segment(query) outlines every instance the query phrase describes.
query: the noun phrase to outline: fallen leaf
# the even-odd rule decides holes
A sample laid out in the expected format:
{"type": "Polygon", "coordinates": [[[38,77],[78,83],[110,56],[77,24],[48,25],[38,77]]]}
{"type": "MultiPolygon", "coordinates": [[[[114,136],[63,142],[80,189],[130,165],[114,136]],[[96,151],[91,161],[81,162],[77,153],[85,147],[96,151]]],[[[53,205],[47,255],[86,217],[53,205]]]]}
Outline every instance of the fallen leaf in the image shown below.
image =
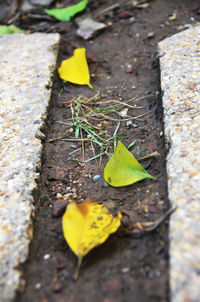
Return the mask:
{"type": "Polygon", "coordinates": [[[79,204],[72,200],[67,207],[64,216],[63,214],[62,224],[64,236],[68,244],[72,250],[78,257],[78,267],[77,271],[75,275],[75,279],[77,279],[82,259],[90,250],[106,241],[110,234],[116,232],[119,227],[121,223],[121,214],[119,211],[117,216],[115,218],[104,205],[100,204],[93,200],[88,198],[79,204]]]}
{"type": "Polygon", "coordinates": [[[89,16],[83,16],[85,17],[76,19],[76,23],[78,24],[79,28],[76,33],[84,39],[86,40],[92,38],[92,37],[94,34],[96,32],[100,30],[105,28],[107,26],[103,23],[97,22],[94,20],[89,16]]]}
{"type": "Polygon", "coordinates": [[[73,16],[82,11],[85,9],[88,3],[88,0],[83,0],[78,3],[74,5],[65,8],[47,9],[45,11],[47,14],[52,16],[61,21],[66,22],[64,21],[69,21],[73,16]]]}
{"type": "Polygon", "coordinates": [[[92,89],[94,88],[93,87],[90,83],[90,76],[87,62],[85,54],[86,51],[85,48],[79,48],[74,50],[74,55],[68,59],[62,61],[61,65],[58,69],[58,71],[60,78],[69,82],[81,85],[87,85],[92,89]]]}
{"type": "Polygon", "coordinates": [[[116,187],[125,186],[129,185],[146,178],[151,178],[155,180],[157,179],[155,177],[150,175],[139,163],[136,159],[126,148],[119,140],[117,146],[115,149],[114,153],[110,159],[109,160],[104,170],[104,178],[106,182],[112,186],[116,187]]]}
{"type": "Polygon", "coordinates": [[[23,31],[19,28],[14,25],[0,25],[0,35],[9,35],[15,33],[22,33],[23,31]]]}

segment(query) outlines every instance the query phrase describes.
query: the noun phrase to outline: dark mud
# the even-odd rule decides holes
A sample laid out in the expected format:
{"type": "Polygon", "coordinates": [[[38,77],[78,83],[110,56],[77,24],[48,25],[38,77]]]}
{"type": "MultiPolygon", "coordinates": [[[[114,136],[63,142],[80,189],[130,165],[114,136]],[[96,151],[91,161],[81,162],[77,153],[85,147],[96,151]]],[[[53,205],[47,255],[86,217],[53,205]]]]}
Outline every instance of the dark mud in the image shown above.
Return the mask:
{"type": "MultiPolygon", "coordinates": [[[[74,49],[78,47],[85,47],[90,58],[89,69],[92,76],[91,81],[95,88],[93,92],[88,88],[64,83],[55,75],[53,91],[46,124],[44,147],[42,158],[41,176],[38,183],[39,189],[36,200],[36,213],[34,221],[34,238],[31,244],[29,257],[23,268],[23,277],[26,281],[26,285],[16,298],[16,302],[137,302],[164,302],[169,301],[168,269],[168,222],[163,223],[156,231],[140,238],[134,238],[128,235],[123,236],[119,233],[114,234],[101,246],[93,250],[84,258],[78,281],[74,282],[73,277],[77,264],[77,260],[65,241],[62,233],[61,222],[61,217],[52,217],[52,208],[55,202],[66,194],[72,192],[75,199],[79,201],[87,197],[91,197],[98,201],[103,202],[114,212],[124,210],[130,211],[135,221],[152,221],[161,216],[169,207],[167,196],[167,181],[165,167],[165,161],[167,150],[163,136],[162,107],[159,77],[159,65],[157,53],[157,45],[159,41],[183,29],[183,25],[192,22],[191,17],[198,19],[198,14],[193,5],[189,0],[175,1],[155,0],[149,2],[149,7],[141,9],[129,9],[134,19],[121,19],[118,14],[125,9],[119,8],[101,17],[108,26],[105,30],[89,41],[84,41],[76,35],[76,26],[73,22],[65,23],[53,22],[44,28],[44,23],[26,18],[20,21],[21,26],[31,31],[60,32],[62,36],[62,40],[58,60],[58,67],[62,60],[72,55],[74,49]],[[146,113],[143,117],[134,120],[131,126],[127,127],[125,122],[121,123],[118,134],[121,140],[126,146],[136,138],[136,146],[147,148],[149,152],[157,151],[160,155],[152,158],[147,164],[147,171],[157,177],[157,181],[148,179],[124,188],[114,188],[106,186],[102,179],[95,183],[91,179],[96,174],[103,175],[103,170],[108,158],[104,156],[99,168],[94,160],[86,164],[81,164],[73,160],[73,156],[82,159],[82,154],[79,150],[72,156],[72,152],[81,146],[74,143],[61,141],[48,142],[49,138],[61,136],[66,128],[58,122],[65,122],[70,113],[69,108],[65,106],[65,102],[80,95],[90,97],[96,94],[99,89],[103,99],[108,100],[116,99],[124,102],[135,96],[145,96],[143,100],[139,100],[133,104],[144,107],[139,109],[130,109],[128,113],[133,117],[146,113]],[[132,65],[132,73],[127,73],[127,64],[132,65]],[[169,17],[176,13],[176,19],[171,21],[169,17]]],[[[89,8],[93,15],[116,1],[90,1],[89,8]]],[[[93,156],[90,144],[85,145],[85,158],[93,156]]],[[[111,132],[116,128],[117,122],[111,122],[106,125],[111,132]]],[[[122,0],[118,2],[122,5],[128,2],[122,0]]]]}

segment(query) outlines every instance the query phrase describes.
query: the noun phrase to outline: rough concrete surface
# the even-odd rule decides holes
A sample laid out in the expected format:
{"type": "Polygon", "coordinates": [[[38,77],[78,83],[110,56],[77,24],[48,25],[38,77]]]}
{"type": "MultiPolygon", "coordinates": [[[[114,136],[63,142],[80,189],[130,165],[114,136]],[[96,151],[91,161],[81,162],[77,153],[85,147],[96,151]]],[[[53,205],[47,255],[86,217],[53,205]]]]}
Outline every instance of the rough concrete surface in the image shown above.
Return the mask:
{"type": "Polygon", "coordinates": [[[200,26],[198,25],[164,40],[159,43],[159,49],[161,72],[161,86],[163,93],[164,121],[166,139],[169,145],[169,152],[167,158],[167,167],[169,199],[173,207],[178,207],[177,211],[170,217],[170,228],[169,232],[170,244],[170,274],[171,302],[196,302],[200,301],[200,201],[200,99],[200,26]]]}
{"type": "Polygon", "coordinates": [[[1,302],[8,302],[12,300],[20,283],[20,274],[19,265],[25,261],[28,253],[28,246],[32,236],[31,217],[34,210],[32,190],[37,186],[35,181],[38,177],[37,168],[40,163],[40,158],[42,147],[40,139],[42,135],[40,129],[44,120],[51,92],[51,79],[52,73],[55,67],[57,51],[56,50],[59,40],[59,34],[44,34],[36,33],[31,35],[19,34],[8,36],[0,36],[0,144],[0,290],[1,302]]]}

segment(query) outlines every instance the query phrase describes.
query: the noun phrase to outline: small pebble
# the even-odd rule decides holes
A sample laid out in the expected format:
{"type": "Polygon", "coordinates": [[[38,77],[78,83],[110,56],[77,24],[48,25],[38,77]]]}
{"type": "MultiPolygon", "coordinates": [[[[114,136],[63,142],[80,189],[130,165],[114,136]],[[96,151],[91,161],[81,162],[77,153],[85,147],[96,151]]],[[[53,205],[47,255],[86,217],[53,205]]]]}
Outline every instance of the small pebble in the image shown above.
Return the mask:
{"type": "MultiPolygon", "coordinates": [[[[66,193],[68,194],[64,194],[63,197],[63,198],[65,201],[69,199],[69,197],[73,194],[71,193],[66,193]]],[[[80,185],[81,185],[81,184],[80,183],[80,185]]]]}
{"type": "Polygon", "coordinates": [[[192,24],[187,23],[189,24],[184,24],[184,29],[191,28],[192,26],[192,24]]]}
{"type": "Polygon", "coordinates": [[[155,37],[155,33],[153,32],[149,32],[147,36],[148,39],[151,39],[155,37]]]}
{"type": "Polygon", "coordinates": [[[195,86],[193,82],[190,82],[188,85],[189,89],[194,90],[195,90],[195,86]]]}
{"type": "Polygon", "coordinates": [[[112,201],[109,201],[105,203],[106,207],[110,209],[114,209],[116,206],[116,202],[112,201]]]}
{"type": "Polygon", "coordinates": [[[41,288],[42,284],[40,283],[36,283],[35,285],[35,289],[38,290],[41,288]]]}
{"type": "Polygon", "coordinates": [[[148,208],[150,213],[156,213],[157,212],[157,208],[153,205],[150,205],[148,208]]]}
{"type": "Polygon", "coordinates": [[[35,120],[33,124],[41,124],[43,122],[40,120],[35,120]]]}
{"type": "Polygon", "coordinates": [[[92,177],[92,181],[95,183],[99,181],[102,177],[101,175],[95,175],[92,177]]]}
{"type": "Polygon", "coordinates": [[[53,217],[59,217],[63,215],[65,211],[67,203],[67,201],[63,199],[58,199],[53,205],[51,214],[52,214],[53,217]]]}
{"type": "Polygon", "coordinates": [[[149,279],[153,279],[155,276],[155,275],[154,271],[150,271],[148,277],[149,279]]]}
{"type": "Polygon", "coordinates": [[[72,144],[71,143],[70,148],[75,149],[77,148],[77,145],[76,144],[72,144]]]}
{"type": "Polygon", "coordinates": [[[177,17],[175,13],[167,19],[171,20],[169,21],[175,21],[177,17]]]}
{"type": "Polygon", "coordinates": [[[128,267],[124,267],[126,268],[122,268],[121,272],[125,274],[129,272],[130,272],[130,268],[128,267]]]}
{"type": "Polygon", "coordinates": [[[43,258],[44,260],[48,260],[50,258],[50,254],[45,254],[43,258]]]}
{"type": "Polygon", "coordinates": [[[133,68],[131,64],[128,64],[128,65],[126,69],[126,73],[133,73],[133,68]]]}
{"type": "Polygon", "coordinates": [[[129,21],[130,23],[135,22],[136,18],[135,20],[135,16],[134,18],[133,16],[129,18],[129,21]]]}
{"type": "Polygon", "coordinates": [[[184,30],[184,25],[181,25],[177,27],[177,30],[181,31],[184,30]]]}
{"type": "Polygon", "coordinates": [[[56,198],[62,198],[62,194],[61,193],[57,193],[56,196],[56,198]]]}
{"type": "Polygon", "coordinates": [[[104,181],[103,183],[103,187],[107,188],[108,187],[110,186],[104,181]]]}
{"type": "Polygon", "coordinates": [[[78,196],[78,195],[75,191],[72,195],[72,196],[75,200],[78,196]]]}
{"type": "Polygon", "coordinates": [[[126,127],[128,127],[129,128],[133,123],[131,120],[126,122],[126,127]]]}
{"type": "Polygon", "coordinates": [[[121,219],[121,224],[123,228],[128,228],[130,225],[130,220],[129,216],[125,215],[123,215],[121,219]]]}
{"type": "Polygon", "coordinates": [[[54,293],[59,293],[62,289],[62,284],[59,282],[58,282],[54,284],[53,289],[54,293]]]}
{"type": "Polygon", "coordinates": [[[126,109],[121,110],[119,113],[120,116],[125,117],[126,117],[128,112],[128,108],[124,108],[126,109]]]}

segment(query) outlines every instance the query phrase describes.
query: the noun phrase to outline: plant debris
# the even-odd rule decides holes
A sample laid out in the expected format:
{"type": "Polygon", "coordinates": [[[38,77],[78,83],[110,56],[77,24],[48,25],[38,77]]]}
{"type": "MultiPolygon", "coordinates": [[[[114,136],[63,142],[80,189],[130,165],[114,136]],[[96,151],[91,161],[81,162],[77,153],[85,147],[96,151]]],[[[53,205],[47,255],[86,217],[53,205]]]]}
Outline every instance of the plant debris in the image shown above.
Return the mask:
{"type": "Polygon", "coordinates": [[[77,33],[77,35],[81,37],[86,40],[87,40],[93,37],[96,32],[101,30],[107,27],[106,26],[104,23],[101,23],[94,20],[89,16],[85,15],[87,16],[85,16],[81,18],[76,19],[76,23],[78,24],[79,28],[76,33],[77,33]]]}

